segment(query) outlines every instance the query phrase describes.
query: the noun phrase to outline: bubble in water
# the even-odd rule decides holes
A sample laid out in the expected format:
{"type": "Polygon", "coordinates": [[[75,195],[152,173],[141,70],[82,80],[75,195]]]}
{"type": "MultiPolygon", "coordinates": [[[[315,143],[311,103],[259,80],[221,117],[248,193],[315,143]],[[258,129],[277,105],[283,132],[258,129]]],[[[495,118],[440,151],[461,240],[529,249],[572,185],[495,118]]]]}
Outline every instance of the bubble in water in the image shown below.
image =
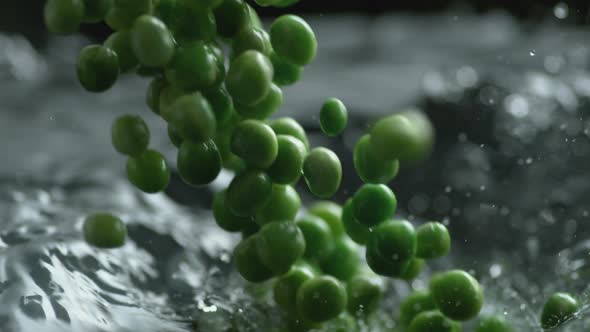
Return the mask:
{"type": "Polygon", "coordinates": [[[560,19],[564,19],[568,17],[569,13],[569,8],[567,4],[562,2],[559,2],[554,8],[554,14],[556,18],[560,19]]]}
{"type": "Polygon", "coordinates": [[[531,56],[535,56],[536,54],[536,50],[533,49],[529,51],[529,55],[531,56]]]}

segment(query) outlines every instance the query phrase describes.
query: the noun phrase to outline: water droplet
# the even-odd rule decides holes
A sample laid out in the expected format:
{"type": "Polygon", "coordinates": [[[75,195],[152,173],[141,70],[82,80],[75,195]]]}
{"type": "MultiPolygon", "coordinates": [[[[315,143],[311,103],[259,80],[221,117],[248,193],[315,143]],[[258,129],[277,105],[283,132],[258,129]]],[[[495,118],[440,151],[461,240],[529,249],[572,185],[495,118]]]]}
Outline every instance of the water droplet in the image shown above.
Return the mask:
{"type": "Polygon", "coordinates": [[[492,278],[496,278],[500,276],[502,273],[502,268],[501,266],[497,264],[493,264],[490,268],[489,271],[490,275],[492,278]]]}
{"type": "Polygon", "coordinates": [[[560,19],[564,19],[568,17],[569,13],[569,7],[566,3],[560,2],[554,8],[554,14],[556,18],[560,19]]]}

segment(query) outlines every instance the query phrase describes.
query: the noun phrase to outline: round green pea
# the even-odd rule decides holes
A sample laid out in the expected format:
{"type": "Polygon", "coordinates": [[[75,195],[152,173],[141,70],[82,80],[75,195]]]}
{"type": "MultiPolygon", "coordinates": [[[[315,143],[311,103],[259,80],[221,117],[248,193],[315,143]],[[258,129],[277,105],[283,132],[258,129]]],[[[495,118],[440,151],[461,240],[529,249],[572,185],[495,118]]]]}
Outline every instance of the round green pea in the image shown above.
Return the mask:
{"type": "Polygon", "coordinates": [[[372,271],[377,274],[383,276],[394,278],[402,278],[410,263],[410,260],[400,261],[389,259],[383,257],[375,250],[367,246],[365,256],[367,264],[372,271]]]}
{"type": "Polygon", "coordinates": [[[176,128],[175,129],[172,125],[168,124],[167,128],[167,132],[169,139],[172,144],[178,148],[180,148],[184,140],[176,128]]]}
{"type": "Polygon", "coordinates": [[[113,50],[117,54],[119,62],[120,71],[121,73],[130,71],[138,66],[138,60],[133,51],[131,44],[131,37],[132,35],[130,31],[118,31],[120,32],[115,32],[108,37],[103,45],[113,50]]]}
{"type": "Polygon", "coordinates": [[[245,118],[249,118],[263,120],[269,117],[273,114],[277,112],[283,103],[283,93],[281,89],[276,84],[271,84],[271,88],[267,94],[262,100],[255,104],[250,106],[244,105],[237,105],[236,110],[238,114],[245,118]]]}
{"type": "Polygon", "coordinates": [[[155,193],[164,190],[168,184],[170,177],[170,173],[164,156],[160,153],[154,150],[147,150],[137,156],[129,158],[127,162],[127,175],[131,183],[135,185],[139,189],[147,193],[155,193]]]}
{"type": "Polygon", "coordinates": [[[264,265],[278,275],[286,273],[297,260],[301,258],[305,250],[305,240],[302,233],[295,223],[291,221],[278,221],[267,224],[261,228],[257,235],[257,244],[258,254],[264,265]]]}
{"type": "Polygon", "coordinates": [[[250,169],[238,174],[231,182],[228,188],[227,196],[228,206],[233,213],[239,216],[253,216],[263,208],[271,199],[273,186],[269,176],[259,170],[250,169]]]}
{"type": "Polygon", "coordinates": [[[271,90],[273,71],[272,65],[269,59],[259,51],[249,50],[241,54],[232,61],[226,76],[226,88],[236,103],[247,106],[256,104],[262,101],[271,90]]]}
{"type": "Polygon", "coordinates": [[[307,151],[309,148],[309,142],[305,131],[301,125],[297,121],[292,118],[288,117],[282,117],[270,121],[270,125],[274,132],[278,135],[287,135],[292,136],[300,140],[305,146],[307,151]]]}
{"type": "Polygon", "coordinates": [[[378,256],[382,258],[386,261],[399,262],[408,261],[414,257],[416,250],[416,234],[414,228],[409,222],[400,220],[390,220],[382,223],[373,229],[369,236],[367,244],[367,251],[373,252],[378,256]]]}
{"type": "Polygon", "coordinates": [[[150,109],[156,114],[160,115],[160,97],[163,90],[167,86],[167,82],[162,78],[159,77],[152,80],[149,85],[146,94],[146,103],[150,109]]]}
{"type": "Polygon", "coordinates": [[[433,299],[431,295],[428,291],[416,291],[410,295],[401,303],[400,308],[400,313],[399,320],[402,326],[408,326],[417,315],[423,312],[429,311],[436,310],[436,306],[433,299]]]}
{"type": "Polygon", "coordinates": [[[231,98],[226,90],[223,86],[216,86],[203,91],[203,93],[210,104],[215,115],[217,126],[220,128],[224,127],[230,123],[232,119],[234,111],[234,107],[233,102],[231,98]]]}
{"type": "Polygon", "coordinates": [[[397,114],[385,118],[377,122],[372,129],[370,135],[370,147],[375,155],[379,156],[385,160],[391,160],[398,159],[402,161],[415,161],[423,158],[430,152],[433,140],[433,130],[427,119],[422,115],[411,113],[397,114]]]}
{"type": "Polygon", "coordinates": [[[257,283],[265,281],[273,277],[273,272],[264,265],[258,253],[257,244],[258,234],[245,238],[238,244],[234,250],[234,261],[236,268],[242,277],[247,281],[257,283]]]}
{"type": "Polygon", "coordinates": [[[71,34],[77,32],[84,17],[85,8],[84,7],[84,1],[80,0],[46,0],[44,8],[44,17],[45,25],[51,33],[60,34],[71,34]]]}
{"type": "Polygon", "coordinates": [[[318,201],[311,205],[308,210],[308,213],[317,216],[321,218],[327,223],[331,230],[334,236],[338,237],[344,234],[344,229],[341,221],[342,213],[342,207],[336,203],[329,201],[318,201]]]}
{"type": "Polygon", "coordinates": [[[330,276],[319,276],[306,281],[298,290],[296,304],[298,313],[301,318],[310,322],[314,322],[318,323],[330,320],[336,317],[345,310],[347,303],[347,297],[346,290],[342,284],[336,279],[330,276]]]}
{"type": "Polygon", "coordinates": [[[320,111],[320,126],[322,130],[326,135],[331,136],[336,136],[342,133],[346,127],[348,122],[348,112],[346,107],[343,102],[336,98],[329,98],[323,105],[320,111]]]}
{"type": "Polygon", "coordinates": [[[344,235],[342,237],[335,239],[333,247],[329,254],[322,260],[320,266],[324,272],[337,278],[344,281],[349,280],[357,273],[360,261],[358,245],[344,235]]]}
{"type": "Polygon", "coordinates": [[[251,216],[245,217],[241,217],[237,216],[230,211],[227,205],[226,197],[227,190],[222,190],[214,195],[213,204],[212,208],[214,217],[216,222],[219,227],[226,231],[231,232],[238,232],[246,229],[249,225],[253,223],[253,219],[251,216]]]}
{"type": "Polygon", "coordinates": [[[184,139],[190,140],[196,142],[202,142],[210,139],[214,137],[216,130],[216,120],[210,105],[208,101],[199,93],[182,96],[175,101],[170,110],[170,122],[178,131],[184,139]]]}
{"type": "Polygon", "coordinates": [[[434,332],[432,331],[441,332],[457,332],[462,331],[460,327],[457,323],[452,321],[446,317],[441,313],[435,310],[423,312],[417,315],[410,324],[409,327],[408,332],[434,332]]]}
{"type": "Polygon", "coordinates": [[[232,38],[241,30],[249,24],[251,15],[249,7],[245,1],[241,0],[223,0],[223,2],[214,9],[214,13],[217,24],[217,33],[224,38],[232,38]]]}
{"type": "Polygon", "coordinates": [[[295,15],[283,15],[276,19],[272,24],[270,28],[270,35],[272,47],[276,53],[294,64],[301,66],[307,65],[315,58],[317,50],[317,41],[314,33],[310,26],[301,18],[295,15]]]}
{"type": "Polygon", "coordinates": [[[340,187],[342,176],[342,167],[338,156],[332,151],[323,147],[319,147],[311,150],[306,157],[303,166],[303,175],[311,193],[320,198],[330,198],[337,192],[340,187]]]}
{"type": "Polygon", "coordinates": [[[204,42],[199,40],[182,45],[178,47],[174,56],[166,68],[165,75],[168,81],[182,90],[187,91],[194,91],[212,86],[216,82],[219,71],[217,63],[217,58],[210,48],[204,42]]]}
{"type": "Polygon", "coordinates": [[[162,88],[159,94],[159,114],[167,121],[171,120],[172,111],[172,107],[177,100],[181,97],[187,95],[183,91],[176,87],[167,83],[162,88]]]}
{"type": "Polygon", "coordinates": [[[417,234],[417,247],[416,256],[425,259],[433,259],[447,255],[451,247],[451,240],[447,229],[443,224],[436,222],[429,222],[418,227],[416,232],[417,234]]]}
{"type": "Polygon", "coordinates": [[[177,161],[177,165],[180,176],[184,182],[192,186],[202,186],[213,182],[217,177],[221,171],[222,165],[221,157],[218,148],[212,140],[196,143],[189,141],[184,141],[178,150],[177,161]]]}
{"type": "Polygon", "coordinates": [[[293,84],[300,80],[303,72],[303,67],[291,63],[278,55],[274,52],[271,52],[270,56],[270,60],[273,66],[274,71],[273,82],[280,86],[288,86],[293,84]]]}
{"type": "Polygon", "coordinates": [[[274,284],[273,293],[274,300],[280,308],[291,315],[297,315],[296,303],[297,293],[302,284],[316,276],[311,268],[305,264],[295,264],[288,273],[278,278],[274,284]]]}
{"type": "Polygon", "coordinates": [[[364,184],[354,195],[352,201],[352,209],[354,217],[361,223],[370,227],[376,225],[385,220],[392,217],[396,210],[397,206],[397,201],[395,196],[391,189],[385,185],[381,184],[364,184]]]}
{"type": "Polygon", "coordinates": [[[555,293],[548,299],[543,308],[541,315],[541,327],[544,329],[551,329],[562,325],[571,319],[575,317],[576,313],[580,310],[580,304],[576,299],[569,294],[565,293],[555,293]]]}
{"type": "Polygon", "coordinates": [[[113,6],[113,0],[84,0],[84,17],[83,21],[90,23],[96,23],[102,21],[113,6]]]}
{"type": "Polygon", "coordinates": [[[114,86],[119,74],[119,62],[117,54],[112,50],[106,47],[98,45],[91,45],[82,49],[79,56],[77,64],[77,77],[83,88],[90,92],[103,92],[114,86]]]}
{"type": "Polygon", "coordinates": [[[513,329],[510,323],[503,317],[497,315],[495,316],[489,316],[482,319],[478,324],[475,332],[513,332],[513,329]]]}
{"type": "Polygon", "coordinates": [[[292,184],[297,182],[301,176],[303,164],[306,153],[306,149],[303,143],[299,140],[291,136],[283,135],[277,135],[278,153],[276,159],[267,171],[273,182],[279,184],[292,184]]]}
{"type": "Polygon", "coordinates": [[[348,312],[356,316],[366,317],[373,313],[378,309],[382,295],[382,282],[378,276],[359,275],[352,278],[347,284],[348,312]]]}
{"type": "Polygon", "coordinates": [[[243,159],[249,164],[263,169],[271,166],[277,157],[278,153],[278,143],[276,135],[271,127],[260,121],[256,120],[246,120],[239,123],[233,131],[231,138],[231,152],[243,159]]]}
{"type": "Polygon", "coordinates": [[[270,37],[264,29],[252,26],[246,26],[237,34],[233,40],[232,46],[233,54],[236,56],[248,50],[254,50],[268,56],[272,49],[270,42],[270,37]]]}
{"type": "Polygon", "coordinates": [[[117,118],[112,124],[111,131],[112,144],[119,153],[129,156],[136,156],[145,151],[148,147],[150,139],[150,132],[148,127],[144,120],[140,116],[128,115],[124,115],[117,118]]]}
{"type": "Polygon", "coordinates": [[[379,156],[374,154],[370,148],[370,137],[368,134],[361,137],[355,146],[353,156],[353,161],[356,172],[363,182],[368,183],[386,183],[391,181],[397,176],[399,169],[399,161],[395,159],[393,160],[387,160],[379,156]]]}
{"type": "Polygon", "coordinates": [[[120,218],[108,213],[96,213],[86,217],[83,228],[84,240],[91,245],[100,248],[115,248],[122,247],[125,242],[127,234],[127,230],[125,225],[120,218]]]}
{"type": "Polygon", "coordinates": [[[420,273],[421,273],[425,263],[424,260],[417,258],[413,258],[409,261],[408,265],[404,271],[400,276],[400,280],[401,279],[408,281],[411,281],[417,278],[420,273]]]}
{"type": "Polygon", "coordinates": [[[135,21],[139,16],[151,13],[153,9],[152,2],[151,0],[113,0],[113,7],[107,14],[104,21],[114,30],[118,31],[123,30],[130,29],[133,25],[135,21]]]}
{"type": "Polygon", "coordinates": [[[177,5],[176,10],[173,15],[174,24],[173,25],[175,38],[180,41],[189,41],[200,40],[209,41],[215,37],[217,28],[216,20],[212,10],[208,7],[191,0],[180,1],[181,5],[177,5]]]}
{"type": "Polygon", "coordinates": [[[300,229],[305,239],[306,247],[305,256],[307,257],[321,260],[325,258],[332,252],[333,244],[333,236],[328,225],[323,219],[313,215],[309,214],[304,216],[297,221],[297,225],[300,229]]]}
{"type": "Polygon", "coordinates": [[[430,291],[439,310],[447,317],[456,321],[465,321],[475,318],[479,313],[483,304],[483,293],[481,287],[475,278],[466,272],[459,270],[454,270],[435,275],[430,282],[430,291]]]}
{"type": "Polygon", "coordinates": [[[269,201],[255,216],[255,221],[262,226],[269,223],[277,221],[290,221],[294,220],[301,205],[301,200],[296,190],[291,185],[280,185],[274,184],[271,197],[269,201]]]}
{"type": "Polygon", "coordinates": [[[358,222],[353,214],[352,207],[352,198],[349,198],[345,203],[342,212],[342,223],[345,230],[348,236],[355,242],[359,244],[363,245],[367,243],[370,232],[370,228],[367,226],[358,222]]]}
{"type": "Polygon", "coordinates": [[[135,55],[140,63],[145,66],[154,67],[161,67],[166,65],[173,57],[175,50],[175,42],[173,37],[164,23],[159,19],[155,17],[147,15],[141,15],[134,23],[131,30],[131,45],[135,55]]]}

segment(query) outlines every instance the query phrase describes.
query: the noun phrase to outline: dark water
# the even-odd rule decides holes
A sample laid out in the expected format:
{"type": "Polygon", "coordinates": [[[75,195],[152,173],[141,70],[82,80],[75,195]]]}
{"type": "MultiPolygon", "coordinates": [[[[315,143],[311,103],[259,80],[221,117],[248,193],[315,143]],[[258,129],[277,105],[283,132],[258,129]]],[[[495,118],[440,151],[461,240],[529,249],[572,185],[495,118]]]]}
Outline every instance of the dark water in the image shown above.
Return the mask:
{"type": "MultiPolygon", "coordinates": [[[[577,293],[584,304],[578,318],[561,331],[586,331],[590,326],[587,310],[590,241],[590,116],[589,33],[581,29],[561,27],[557,18],[538,26],[522,26],[500,13],[481,17],[458,15],[419,17],[395,16],[372,20],[354,17],[320,17],[310,20],[320,40],[319,58],[307,69],[300,84],[285,90],[285,105],[280,114],[296,117],[309,129],[313,144],[330,146],[341,156],[345,174],[343,188],[336,198],[342,201],[360,185],[352,167],[350,149],[372,121],[383,115],[408,108],[421,108],[432,118],[437,130],[437,146],[430,160],[404,169],[391,184],[400,202],[400,213],[416,223],[430,219],[441,220],[450,227],[454,241],[451,257],[435,262],[414,283],[390,282],[381,315],[365,331],[394,331],[395,306],[413,288],[425,288],[430,271],[455,267],[473,271],[486,288],[486,313],[506,315],[519,331],[540,331],[537,317],[545,298],[555,290],[577,293]],[[341,98],[349,107],[353,121],[344,136],[333,140],[320,135],[316,115],[322,102],[333,95],[341,98]]],[[[170,161],[175,160],[173,148],[166,138],[164,126],[143,105],[146,82],[124,77],[114,90],[102,95],[87,95],[74,83],[73,60],[84,41],[73,38],[51,40],[49,51],[39,54],[19,37],[0,36],[0,148],[3,157],[0,166],[0,331],[226,331],[275,331],[281,318],[269,299],[268,285],[247,285],[233,272],[230,253],[236,239],[215,228],[208,210],[212,192],[227,184],[232,174],[224,174],[209,188],[193,190],[174,180],[166,195],[142,195],[132,188],[123,177],[124,161],[110,147],[108,127],[115,116],[126,112],[144,115],[153,134],[152,146],[165,152],[170,161]],[[98,251],[81,242],[81,221],[87,213],[107,210],[121,215],[129,227],[130,240],[122,250],[98,251]]]]}

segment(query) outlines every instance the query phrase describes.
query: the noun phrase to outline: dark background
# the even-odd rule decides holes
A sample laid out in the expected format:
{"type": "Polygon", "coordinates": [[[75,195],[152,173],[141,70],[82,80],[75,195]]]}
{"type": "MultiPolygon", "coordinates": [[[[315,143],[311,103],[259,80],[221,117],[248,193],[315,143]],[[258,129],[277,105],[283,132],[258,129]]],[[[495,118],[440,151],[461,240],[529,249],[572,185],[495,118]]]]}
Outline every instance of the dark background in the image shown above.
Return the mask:
{"type": "MultiPolygon", "coordinates": [[[[301,0],[297,5],[284,9],[255,7],[262,16],[272,16],[287,12],[314,14],[332,14],[337,13],[371,15],[377,16],[382,14],[399,12],[411,14],[433,13],[451,10],[473,13],[484,13],[499,9],[507,11],[522,21],[528,21],[532,23],[543,20],[553,14],[553,8],[560,3],[568,4],[569,10],[569,15],[566,21],[571,24],[590,24],[589,6],[588,1],[584,0],[470,0],[396,0],[392,1],[380,0],[359,0],[349,1],[327,0],[301,0]]],[[[0,0],[0,31],[5,32],[23,34],[41,48],[48,36],[43,27],[42,11],[44,0],[0,0]]],[[[108,28],[101,24],[84,25],[82,32],[92,37],[100,39],[108,35],[108,28]]]]}

